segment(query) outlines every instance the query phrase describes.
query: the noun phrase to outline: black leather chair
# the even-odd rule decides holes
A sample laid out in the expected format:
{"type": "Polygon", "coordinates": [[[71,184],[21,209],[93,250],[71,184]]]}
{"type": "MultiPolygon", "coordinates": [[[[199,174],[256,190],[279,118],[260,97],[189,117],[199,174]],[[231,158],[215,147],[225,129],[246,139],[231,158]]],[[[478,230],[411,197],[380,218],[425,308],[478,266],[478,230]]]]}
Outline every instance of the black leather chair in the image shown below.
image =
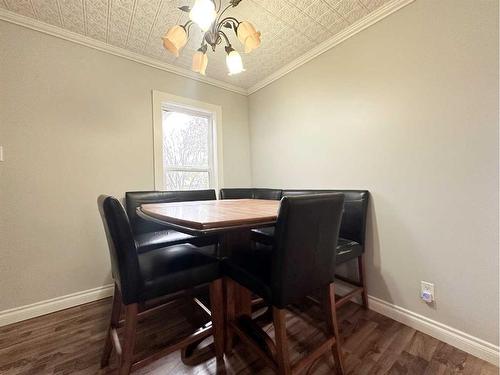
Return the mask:
{"type": "MultiPolygon", "coordinates": [[[[351,260],[357,259],[359,280],[353,280],[337,275],[337,278],[352,285],[354,288],[352,292],[337,300],[336,306],[339,307],[346,303],[356,295],[361,294],[364,307],[368,309],[368,301],[366,287],[366,281],[363,258],[365,247],[365,240],[366,224],[369,194],[368,190],[283,190],[282,196],[296,196],[316,194],[335,193],[341,193],[345,195],[344,209],[340,228],[340,232],[336,250],[336,265],[341,264],[351,260]]],[[[269,227],[252,230],[252,239],[260,243],[271,245],[274,240],[274,227],[269,227]]]]}
{"type": "Polygon", "coordinates": [[[277,189],[257,188],[224,188],[220,190],[220,199],[258,199],[277,200],[281,200],[281,190],[277,189]]]}
{"type": "Polygon", "coordinates": [[[166,354],[213,334],[215,343],[216,355],[219,360],[223,360],[224,342],[224,325],[222,285],[219,260],[202,254],[197,247],[190,244],[179,244],[167,247],[159,248],[142,253],[138,253],[129,220],[123,207],[116,198],[108,196],[100,196],[97,200],[107,239],[110,253],[112,274],[115,284],[115,290],[110,324],[101,361],[102,368],[108,365],[111,352],[114,347],[118,356],[119,364],[119,374],[129,374],[132,368],[147,363],[149,359],[140,359],[141,363],[133,362],[133,357],[138,316],[146,311],[148,302],[210,282],[211,319],[212,326],[199,330],[193,335],[189,336],[153,355],[155,359],[161,354],[166,354]],[[117,334],[122,306],[125,312],[123,339],[121,343],[117,334]]]}
{"type": "Polygon", "coordinates": [[[187,201],[216,200],[215,190],[194,190],[192,191],[135,191],[126,193],[126,208],[134,236],[139,252],[143,252],[158,248],[177,244],[190,243],[199,246],[205,246],[217,243],[217,238],[213,236],[198,237],[189,235],[143,219],[137,215],[137,209],[140,205],[150,203],[165,203],[187,201]]]}
{"type": "Polygon", "coordinates": [[[236,252],[223,261],[223,271],[228,278],[226,301],[227,305],[226,348],[230,353],[233,333],[237,335],[260,355],[270,367],[280,374],[289,374],[301,371],[326,351],[332,350],[334,356],[337,373],[343,374],[342,356],[335,310],[334,293],[334,284],[331,278],[331,265],[335,263],[336,252],[332,251],[337,242],[344,199],[343,194],[325,194],[313,196],[283,197],[276,225],[274,246],[270,251],[261,251],[254,253],[247,251],[236,252]],[[292,365],[289,360],[285,324],[285,309],[288,305],[298,302],[316,290],[324,290],[328,301],[328,326],[327,341],[318,346],[308,355],[292,365]],[[263,298],[272,308],[275,333],[275,344],[248,315],[235,316],[234,299],[234,281],[263,298]]]}

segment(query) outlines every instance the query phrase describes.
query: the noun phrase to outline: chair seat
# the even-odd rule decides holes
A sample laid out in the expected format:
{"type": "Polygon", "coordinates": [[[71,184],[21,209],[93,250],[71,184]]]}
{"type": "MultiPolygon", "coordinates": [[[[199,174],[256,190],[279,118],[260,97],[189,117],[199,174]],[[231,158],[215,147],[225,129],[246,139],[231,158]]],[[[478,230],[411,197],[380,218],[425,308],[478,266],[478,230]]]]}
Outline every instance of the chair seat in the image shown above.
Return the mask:
{"type": "Polygon", "coordinates": [[[180,244],[156,249],[139,254],[139,266],[141,275],[144,283],[141,298],[144,301],[213,281],[221,276],[219,262],[216,258],[205,255],[205,253],[210,253],[214,251],[208,247],[200,248],[190,244],[180,244]]]}
{"type": "Polygon", "coordinates": [[[207,236],[197,237],[173,230],[164,230],[162,231],[158,231],[140,234],[136,235],[134,238],[136,242],[138,252],[141,253],[160,248],[180,244],[190,243],[197,246],[209,246],[217,243],[217,238],[214,236],[207,236]]]}
{"type": "MultiPolygon", "coordinates": [[[[336,259],[336,264],[340,264],[348,261],[354,259],[362,254],[363,250],[362,246],[358,242],[343,238],[339,238],[337,243],[336,252],[337,250],[336,259]]],[[[267,228],[252,229],[252,239],[257,242],[267,245],[272,245],[274,238],[274,227],[265,227],[267,228]]]]}
{"type": "Polygon", "coordinates": [[[233,252],[230,258],[227,258],[222,261],[222,271],[224,275],[229,277],[261,297],[268,303],[272,303],[272,294],[270,286],[271,274],[271,267],[272,247],[267,247],[262,245],[258,250],[246,249],[233,252]]]}
{"type": "Polygon", "coordinates": [[[348,261],[354,259],[362,254],[363,248],[358,242],[342,238],[339,238],[337,243],[336,252],[337,250],[336,259],[336,264],[340,264],[348,261]]]}
{"type": "Polygon", "coordinates": [[[140,234],[139,234],[134,237],[137,245],[137,249],[139,253],[144,252],[163,247],[180,244],[186,243],[196,237],[173,230],[164,230],[162,231],[158,231],[140,234]]]}
{"type": "Polygon", "coordinates": [[[252,240],[268,245],[272,245],[274,240],[274,233],[275,227],[266,227],[262,228],[254,229],[251,232],[251,236],[252,240]]]}

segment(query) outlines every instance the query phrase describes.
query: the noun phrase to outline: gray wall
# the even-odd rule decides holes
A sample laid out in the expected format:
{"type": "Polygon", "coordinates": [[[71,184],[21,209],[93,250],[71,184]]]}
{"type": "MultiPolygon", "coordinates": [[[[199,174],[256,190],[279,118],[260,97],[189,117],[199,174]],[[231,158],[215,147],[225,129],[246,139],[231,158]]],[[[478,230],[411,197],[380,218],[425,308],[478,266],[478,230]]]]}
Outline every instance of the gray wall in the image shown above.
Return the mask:
{"type": "Polygon", "coordinates": [[[446,324],[498,345],[498,188],[498,1],[418,0],[413,3],[252,95],[249,103],[253,186],[300,188],[366,188],[372,192],[367,258],[369,294],[446,324]],[[435,282],[437,301],[431,308],[419,300],[420,280],[435,282]]]}
{"type": "Polygon", "coordinates": [[[110,283],[110,269],[108,252],[96,204],[97,195],[105,193],[121,196],[128,190],[153,189],[152,89],[221,105],[223,113],[224,180],[226,186],[246,186],[251,185],[247,104],[247,97],[139,64],[5,22],[0,22],[0,145],[4,145],[6,162],[0,163],[0,264],[1,286],[0,311],[104,285],[110,283]]]}
{"type": "Polygon", "coordinates": [[[128,189],[153,189],[151,89],[214,103],[223,106],[224,172],[225,186],[257,186],[331,188],[366,188],[372,191],[367,254],[369,294],[498,344],[498,2],[491,0],[419,0],[415,2],[247,98],[214,87],[148,67],[14,25],[0,21],[0,145],[4,145],[6,161],[0,164],[0,311],[104,285],[110,282],[108,254],[95,201],[98,194],[108,193],[120,196],[128,189]],[[429,307],[418,300],[420,279],[436,283],[437,304],[429,307]],[[247,130],[250,114],[251,140],[247,130]]]}

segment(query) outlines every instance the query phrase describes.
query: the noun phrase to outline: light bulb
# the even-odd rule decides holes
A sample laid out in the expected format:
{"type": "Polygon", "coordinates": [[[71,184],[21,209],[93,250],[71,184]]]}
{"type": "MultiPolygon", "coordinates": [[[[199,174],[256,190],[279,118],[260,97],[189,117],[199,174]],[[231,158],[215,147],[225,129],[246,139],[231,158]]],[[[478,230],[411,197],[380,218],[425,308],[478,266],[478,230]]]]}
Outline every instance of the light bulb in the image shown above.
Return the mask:
{"type": "Polygon", "coordinates": [[[245,71],[240,54],[238,52],[231,48],[228,51],[227,47],[226,50],[228,53],[226,57],[226,63],[229,71],[229,75],[234,75],[242,72],[245,71]]]}
{"type": "Polygon", "coordinates": [[[215,5],[213,1],[209,0],[196,0],[194,5],[189,14],[190,19],[200,27],[204,31],[208,30],[216,18],[217,14],[215,10],[215,5]]]}

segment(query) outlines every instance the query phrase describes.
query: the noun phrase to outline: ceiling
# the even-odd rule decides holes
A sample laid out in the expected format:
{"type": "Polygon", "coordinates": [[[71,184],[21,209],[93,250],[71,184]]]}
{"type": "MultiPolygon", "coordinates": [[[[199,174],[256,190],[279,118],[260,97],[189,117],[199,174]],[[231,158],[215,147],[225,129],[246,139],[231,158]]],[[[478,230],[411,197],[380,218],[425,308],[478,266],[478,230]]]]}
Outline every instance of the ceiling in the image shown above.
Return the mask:
{"type": "MultiPolygon", "coordinates": [[[[206,76],[247,90],[258,84],[283,67],[299,58],[321,44],[363,20],[391,0],[243,0],[238,7],[229,10],[227,14],[242,20],[248,20],[263,34],[261,47],[249,54],[243,54],[241,46],[234,34],[232,34],[233,45],[242,55],[246,71],[238,75],[228,76],[225,61],[224,48],[219,48],[214,54],[210,49],[208,53],[209,61],[206,76]]],[[[0,7],[8,10],[88,37],[184,69],[190,69],[192,53],[200,46],[201,32],[193,31],[189,41],[177,59],[163,48],[161,38],[170,26],[188,20],[187,14],[177,9],[181,5],[191,5],[195,0],[0,0],[0,7]]],[[[221,0],[227,4],[230,0],[221,0]]]]}

